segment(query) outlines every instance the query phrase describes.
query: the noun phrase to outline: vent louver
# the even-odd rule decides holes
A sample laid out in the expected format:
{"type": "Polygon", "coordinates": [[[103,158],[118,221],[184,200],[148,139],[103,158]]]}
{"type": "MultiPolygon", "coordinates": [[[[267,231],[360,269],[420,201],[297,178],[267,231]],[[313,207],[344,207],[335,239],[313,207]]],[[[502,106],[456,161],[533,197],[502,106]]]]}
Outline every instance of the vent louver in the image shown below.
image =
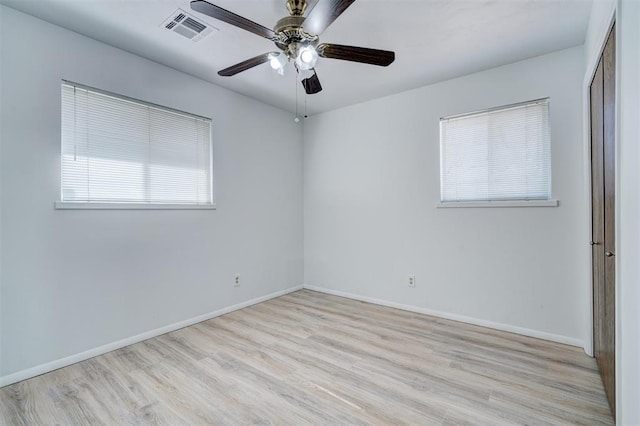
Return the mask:
{"type": "Polygon", "coordinates": [[[206,26],[198,22],[191,18],[186,18],[182,23],[182,24],[196,32],[199,33],[206,29],[206,26]]]}
{"type": "Polygon", "coordinates": [[[214,30],[218,31],[217,28],[207,25],[199,21],[182,10],[178,9],[166,20],[160,25],[163,27],[195,42],[199,41],[210,34],[214,30]]]}

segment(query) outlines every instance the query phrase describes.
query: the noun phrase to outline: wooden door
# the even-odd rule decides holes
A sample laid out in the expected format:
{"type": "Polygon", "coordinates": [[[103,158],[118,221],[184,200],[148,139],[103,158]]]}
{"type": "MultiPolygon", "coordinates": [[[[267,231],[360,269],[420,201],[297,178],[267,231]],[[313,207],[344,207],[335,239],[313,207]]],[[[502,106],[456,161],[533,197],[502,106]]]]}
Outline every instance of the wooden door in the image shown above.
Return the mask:
{"type": "Polygon", "coordinates": [[[593,296],[593,328],[594,354],[601,370],[600,361],[603,360],[602,353],[603,344],[602,340],[604,323],[604,279],[605,275],[604,268],[604,252],[603,248],[604,238],[604,123],[603,100],[603,61],[601,60],[597,68],[590,88],[591,96],[591,180],[592,222],[592,262],[593,296]]]}
{"type": "Polygon", "coordinates": [[[592,243],[593,303],[593,331],[595,355],[612,413],[615,419],[615,137],[615,26],[611,31],[590,88],[591,98],[591,171],[592,203],[592,243]]]}

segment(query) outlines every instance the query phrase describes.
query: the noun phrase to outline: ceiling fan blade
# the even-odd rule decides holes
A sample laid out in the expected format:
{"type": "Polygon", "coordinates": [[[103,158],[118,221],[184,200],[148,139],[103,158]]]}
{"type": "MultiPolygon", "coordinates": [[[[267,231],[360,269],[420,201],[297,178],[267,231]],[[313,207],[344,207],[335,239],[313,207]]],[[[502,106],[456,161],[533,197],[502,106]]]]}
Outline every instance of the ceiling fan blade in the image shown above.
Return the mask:
{"type": "Polygon", "coordinates": [[[341,45],[323,43],[323,44],[318,45],[316,49],[320,57],[344,60],[382,66],[389,66],[395,59],[395,54],[393,51],[389,51],[360,47],[341,45]]]}
{"type": "Polygon", "coordinates": [[[265,38],[272,40],[275,38],[275,34],[273,30],[263,26],[241,16],[203,0],[193,0],[191,3],[191,8],[196,11],[250,32],[265,38]]]}
{"type": "Polygon", "coordinates": [[[302,80],[301,82],[307,94],[315,94],[323,90],[318,77],[314,68],[313,75],[307,78],[302,80]]]}
{"type": "Polygon", "coordinates": [[[310,12],[305,20],[303,25],[305,30],[311,34],[319,35],[345,11],[355,0],[319,0],[315,7],[310,12]]]}
{"type": "Polygon", "coordinates": [[[269,61],[273,56],[278,54],[278,52],[268,52],[249,59],[224,69],[219,71],[218,75],[227,77],[228,76],[232,76],[236,74],[254,67],[269,61]]]}

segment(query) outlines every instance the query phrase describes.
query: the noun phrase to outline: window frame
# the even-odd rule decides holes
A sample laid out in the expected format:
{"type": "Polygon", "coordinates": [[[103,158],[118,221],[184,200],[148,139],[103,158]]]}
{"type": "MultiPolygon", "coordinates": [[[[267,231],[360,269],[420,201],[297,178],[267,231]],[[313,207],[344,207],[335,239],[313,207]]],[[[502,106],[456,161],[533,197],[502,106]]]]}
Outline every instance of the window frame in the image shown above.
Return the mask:
{"type": "MultiPolygon", "coordinates": [[[[60,188],[59,199],[54,202],[54,208],[62,210],[182,210],[216,210],[215,198],[213,158],[213,122],[210,118],[187,112],[120,94],[104,90],[67,80],[61,79],[61,89],[66,85],[100,94],[136,104],[202,120],[209,121],[209,177],[210,203],[186,203],[132,202],[104,201],[100,202],[90,201],[71,201],[63,199],[63,150],[64,152],[62,133],[60,139],[60,188]]],[[[62,109],[62,89],[60,103],[62,109]]],[[[61,128],[63,123],[61,118],[61,128]]]]}
{"type": "MultiPolygon", "coordinates": [[[[466,113],[450,115],[440,118],[439,123],[439,184],[439,193],[440,199],[436,204],[436,208],[469,208],[502,207],[554,207],[559,206],[559,200],[553,197],[553,181],[551,150],[551,141],[549,141],[549,199],[511,199],[489,200],[446,201],[442,201],[443,189],[443,162],[442,151],[443,147],[442,130],[442,121],[447,120],[468,117],[521,107],[528,105],[545,102],[550,104],[550,97],[545,97],[526,101],[493,107],[466,113]]],[[[551,132],[551,125],[550,108],[549,110],[549,126],[548,131],[551,132]]]]}

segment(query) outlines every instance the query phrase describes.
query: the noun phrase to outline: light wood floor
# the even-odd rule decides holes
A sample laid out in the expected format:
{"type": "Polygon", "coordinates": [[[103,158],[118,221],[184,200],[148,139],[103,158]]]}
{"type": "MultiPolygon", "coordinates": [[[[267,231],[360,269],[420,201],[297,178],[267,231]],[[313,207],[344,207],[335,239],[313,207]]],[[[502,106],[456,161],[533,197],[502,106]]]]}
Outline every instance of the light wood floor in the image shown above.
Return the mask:
{"type": "Polygon", "coordinates": [[[303,290],[173,332],[16,384],[0,389],[0,424],[169,424],[391,424],[612,424],[595,361],[583,354],[582,349],[303,290]]]}

